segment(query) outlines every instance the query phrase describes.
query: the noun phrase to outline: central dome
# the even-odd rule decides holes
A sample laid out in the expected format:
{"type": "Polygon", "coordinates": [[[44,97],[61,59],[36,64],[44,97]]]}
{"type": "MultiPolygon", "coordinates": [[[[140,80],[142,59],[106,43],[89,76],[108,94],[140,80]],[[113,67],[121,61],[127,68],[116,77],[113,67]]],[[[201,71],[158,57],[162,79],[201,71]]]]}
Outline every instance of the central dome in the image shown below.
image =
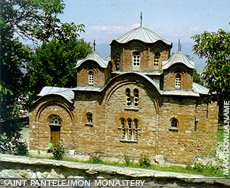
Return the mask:
{"type": "Polygon", "coordinates": [[[132,40],[137,40],[141,41],[145,43],[154,43],[158,41],[161,41],[168,45],[172,45],[172,43],[171,42],[164,39],[152,31],[148,29],[141,26],[140,26],[126,33],[119,38],[114,40],[115,41],[123,44],[128,42],[132,40]]]}

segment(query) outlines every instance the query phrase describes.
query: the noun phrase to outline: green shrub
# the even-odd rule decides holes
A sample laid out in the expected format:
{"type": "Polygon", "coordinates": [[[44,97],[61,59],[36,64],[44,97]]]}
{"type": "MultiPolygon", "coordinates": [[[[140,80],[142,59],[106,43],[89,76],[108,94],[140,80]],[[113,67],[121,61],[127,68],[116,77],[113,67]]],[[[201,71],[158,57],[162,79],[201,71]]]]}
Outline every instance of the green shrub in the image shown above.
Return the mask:
{"type": "Polygon", "coordinates": [[[132,164],[133,162],[132,158],[130,156],[124,155],[124,159],[126,166],[128,166],[132,164]]]}
{"type": "Polygon", "coordinates": [[[48,152],[53,152],[53,146],[54,148],[53,144],[54,143],[48,143],[48,152]]]}
{"type": "Polygon", "coordinates": [[[206,165],[199,163],[195,163],[194,167],[193,168],[195,171],[196,172],[200,174],[202,174],[208,176],[223,176],[223,169],[221,163],[217,164],[218,165],[213,165],[213,164],[209,162],[209,163],[206,164],[206,165]]]}
{"type": "Polygon", "coordinates": [[[139,161],[139,165],[142,167],[150,167],[151,166],[151,162],[148,155],[142,154],[140,160],[139,161]]]}
{"type": "Polygon", "coordinates": [[[92,163],[98,164],[102,164],[103,162],[101,158],[101,155],[98,153],[94,153],[94,154],[90,156],[89,162],[92,163]]]}
{"type": "Polygon", "coordinates": [[[219,142],[223,142],[224,138],[224,130],[223,126],[219,125],[217,131],[217,141],[219,142]]]}
{"type": "Polygon", "coordinates": [[[28,151],[27,144],[23,142],[19,142],[18,144],[17,142],[16,149],[16,154],[19,155],[27,155],[28,153],[28,151]]]}
{"type": "Polygon", "coordinates": [[[54,157],[54,159],[59,160],[63,159],[63,157],[65,153],[64,147],[61,145],[55,145],[53,148],[52,152],[54,157]]]}

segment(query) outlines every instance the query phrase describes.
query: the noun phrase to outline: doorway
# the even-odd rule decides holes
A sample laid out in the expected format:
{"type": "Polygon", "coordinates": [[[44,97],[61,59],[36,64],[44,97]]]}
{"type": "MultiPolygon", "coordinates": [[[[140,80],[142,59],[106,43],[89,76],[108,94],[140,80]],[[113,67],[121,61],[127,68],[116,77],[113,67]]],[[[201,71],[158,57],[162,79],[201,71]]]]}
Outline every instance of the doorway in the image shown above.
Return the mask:
{"type": "Polygon", "coordinates": [[[60,132],[61,126],[50,126],[50,142],[54,145],[58,145],[60,142],[60,132]]]}
{"type": "Polygon", "coordinates": [[[53,115],[49,118],[50,134],[50,143],[52,143],[54,145],[58,145],[60,144],[60,140],[61,134],[60,134],[62,123],[62,122],[59,116],[53,115]]]}

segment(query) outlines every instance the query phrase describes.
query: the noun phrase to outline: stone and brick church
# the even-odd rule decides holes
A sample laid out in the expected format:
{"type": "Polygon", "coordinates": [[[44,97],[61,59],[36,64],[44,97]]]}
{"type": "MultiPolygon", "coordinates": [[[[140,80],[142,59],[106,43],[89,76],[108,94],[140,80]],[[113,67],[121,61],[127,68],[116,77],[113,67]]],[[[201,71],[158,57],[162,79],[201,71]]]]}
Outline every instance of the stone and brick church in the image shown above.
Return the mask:
{"type": "Polygon", "coordinates": [[[168,162],[190,163],[194,162],[196,157],[203,156],[215,153],[218,112],[217,104],[210,100],[209,89],[193,82],[194,64],[180,51],[170,55],[172,43],[164,39],[149,29],[140,26],[111,41],[111,53],[109,58],[104,59],[94,51],[76,63],[76,85],[71,88],[44,87],[38,95],[34,104],[34,108],[30,116],[30,150],[47,150],[48,143],[56,144],[61,143],[68,150],[74,150],[76,154],[89,155],[100,153],[104,156],[123,159],[126,155],[138,159],[143,153],[153,159],[155,155],[162,155],[168,162]]]}

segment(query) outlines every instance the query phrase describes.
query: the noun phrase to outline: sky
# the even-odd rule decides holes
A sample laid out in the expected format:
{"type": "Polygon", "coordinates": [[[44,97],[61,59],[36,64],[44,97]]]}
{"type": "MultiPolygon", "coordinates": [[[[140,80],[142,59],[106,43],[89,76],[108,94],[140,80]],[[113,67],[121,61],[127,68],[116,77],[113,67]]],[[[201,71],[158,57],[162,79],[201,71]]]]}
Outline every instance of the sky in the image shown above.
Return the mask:
{"type": "Polygon", "coordinates": [[[73,22],[77,24],[85,24],[85,32],[81,33],[81,37],[85,39],[86,41],[92,43],[94,39],[97,45],[104,44],[109,45],[113,39],[117,38],[134,28],[140,26],[140,14],[142,11],[142,20],[143,26],[155,32],[165,39],[173,42],[174,47],[177,46],[178,39],[180,39],[182,46],[182,52],[183,50],[183,44],[187,48],[192,48],[193,41],[190,36],[202,33],[205,31],[216,31],[221,28],[229,32],[230,28],[230,0],[64,0],[65,6],[64,12],[59,16],[63,22],[73,22]]]}

